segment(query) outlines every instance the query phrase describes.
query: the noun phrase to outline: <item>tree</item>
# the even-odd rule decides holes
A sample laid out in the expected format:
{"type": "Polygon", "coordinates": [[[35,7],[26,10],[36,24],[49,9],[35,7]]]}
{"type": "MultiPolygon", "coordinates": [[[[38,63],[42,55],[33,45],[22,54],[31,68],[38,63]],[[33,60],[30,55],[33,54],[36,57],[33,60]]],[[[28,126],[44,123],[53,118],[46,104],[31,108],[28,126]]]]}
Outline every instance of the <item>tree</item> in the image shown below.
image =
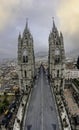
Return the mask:
{"type": "Polygon", "coordinates": [[[9,104],[9,102],[7,98],[7,94],[8,93],[4,92],[4,98],[3,102],[5,105],[6,106],[10,105],[9,104]]]}
{"type": "Polygon", "coordinates": [[[77,62],[77,69],[79,69],[79,57],[78,55],[77,62]]]}

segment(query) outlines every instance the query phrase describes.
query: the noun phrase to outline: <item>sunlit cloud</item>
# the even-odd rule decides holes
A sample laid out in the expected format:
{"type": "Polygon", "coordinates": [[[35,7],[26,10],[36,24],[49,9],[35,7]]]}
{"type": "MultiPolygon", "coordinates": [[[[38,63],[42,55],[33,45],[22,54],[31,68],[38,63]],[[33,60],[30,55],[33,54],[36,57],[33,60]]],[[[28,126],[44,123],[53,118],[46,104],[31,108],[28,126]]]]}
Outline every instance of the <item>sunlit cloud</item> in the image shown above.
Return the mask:
{"type": "Polygon", "coordinates": [[[1,31],[4,27],[5,29],[5,27],[8,23],[9,22],[10,22],[13,16],[13,7],[17,8],[15,7],[18,5],[19,1],[19,0],[14,1],[16,0],[6,0],[8,1],[4,0],[0,0],[0,29],[1,31]]]}
{"type": "Polygon", "coordinates": [[[27,1],[23,0],[0,0],[0,30],[2,30],[8,25],[6,24],[10,24],[10,23],[15,21],[18,16],[20,15],[21,11],[23,11],[23,9],[27,9],[28,10],[32,5],[32,0],[25,0],[27,1]]]}
{"type": "Polygon", "coordinates": [[[77,32],[79,32],[79,0],[61,0],[60,5],[57,12],[57,16],[59,17],[60,23],[60,28],[66,33],[68,33],[72,35],[73,34],[77,32]]]}

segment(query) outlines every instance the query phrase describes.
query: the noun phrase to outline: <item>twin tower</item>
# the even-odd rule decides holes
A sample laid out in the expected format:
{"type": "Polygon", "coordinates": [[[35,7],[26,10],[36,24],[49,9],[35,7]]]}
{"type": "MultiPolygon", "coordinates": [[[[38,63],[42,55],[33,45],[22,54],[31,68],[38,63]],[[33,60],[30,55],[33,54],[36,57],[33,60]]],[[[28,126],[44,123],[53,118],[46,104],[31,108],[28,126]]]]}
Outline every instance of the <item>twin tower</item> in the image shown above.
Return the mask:
{"type": "MultiPolygon", "coordinates": [[[[19,35],[18,40],[18,68],[19,80],[19,84],[21,91],[28,92],[31,87],[32,87],[34,78],[35,76],[35,60],[34,51],[33,42],[33,38],[29,30],[28,26],[28,22],[26,22],[26,24],[22,37],[20,33],[19,35]]],[[[53,20],[53,27],[51,32],[49,36],[49,46],[48,63],[49,77],[50,77],[52,85],[54,88],[56,92],[61,92],[59,91],[63,90],[64,86],[64,76],[65,60],[65,53],[64,49],[63,36],[61,32],[60,35],[55,25],[55,23],[53,20]]]]}

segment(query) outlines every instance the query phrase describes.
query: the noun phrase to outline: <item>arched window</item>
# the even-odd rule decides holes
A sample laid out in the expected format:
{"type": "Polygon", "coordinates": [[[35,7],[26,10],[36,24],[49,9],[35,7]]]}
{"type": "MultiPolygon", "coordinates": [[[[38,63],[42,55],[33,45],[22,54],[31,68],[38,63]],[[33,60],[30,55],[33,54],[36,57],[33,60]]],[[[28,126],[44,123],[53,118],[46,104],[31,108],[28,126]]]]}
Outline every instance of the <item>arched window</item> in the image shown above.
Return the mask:
{"type": "Polygon", "coordinates": [[[59,64],[60,62],[60,57],[56,57],[55,60],[55,64],[59,64]]]}
{"type": "Polygon", "coordinates": [[[23,63],[27,63],[28,61],[28,55],[26,50],[24,50],[23,55],[23,63]]]}
{"type": "Polygon", "coordinates": [[[57,77],[59,77],[59,70],[57,70],[57,77]]]}
{"type": "Polygon", "coordinates": [[[28,90],[28,86],[26,84],[26,90],[28,90]]]}
{"type": "Polygon", "coordinates": [[[24,74],[25,79],[27,77],[27,73],[25,69],[24,74]]]}
{"type": "Polygon", "coordinates": [[[58,45],[59,44],[57,40],[56,45],[58,45]]]}

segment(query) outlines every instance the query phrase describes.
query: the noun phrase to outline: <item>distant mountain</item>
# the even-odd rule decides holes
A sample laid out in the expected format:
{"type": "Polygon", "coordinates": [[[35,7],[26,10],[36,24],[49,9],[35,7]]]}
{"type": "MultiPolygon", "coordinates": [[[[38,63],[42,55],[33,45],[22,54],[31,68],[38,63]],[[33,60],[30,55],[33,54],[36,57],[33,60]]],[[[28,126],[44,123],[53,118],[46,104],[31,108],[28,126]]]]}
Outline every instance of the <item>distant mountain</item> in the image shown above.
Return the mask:
{"type": "Polygon", "coordinates": [[[41,52],[36,52],[35,55],[36,59],[38,57],[44,57],[48,56],[48,52],[46,51],[39,51],[41,52]]]}
{"type": "MultiPolygon", "coordinates": [[[[48,51],[46,50],[43,50],[36,52],[35,55],[36,60],[40,60],[43,59],[41,60],[46,59],[47,61],[48,57],[48,51]]],[[[66,51],[66,57],[69,58],[78,58],[79,54],[79,48],[77,49],[69,52],[67,53],[66,51]]],[[[17,58],[13,58],[13,56],[11,59],[10,55],[7,59],[7,57],[3,58],[0,54],[0,63],[7,61],[17,61],[17,58]]]]}
{"type": "Polygon", "coordinates": [[[39,51],[41,52],[37,52],[36,51],[35,56],[36,61],[43,61],[41,62],[46,61],[48,60],[48,52],[46,51],[39,51]]]}
{"type": "MultiPolygon", "coordinates": [[[[71,58],[77,58],[79,55],[79,48],[77,49],[69,52],[67,53],[66,51],[66,57],[71,58]]],[[[49,57],[48,56],[48,52],[46,51],[40,51],[36,53],[35,54],[36,59],[39,58],[49,57]]]]}
{"type": "Polygon", "coordinates": [[[78,49],[71,51],[67,53],[66,52],[66,57],[73,58],[77,58],[79,55],[79,47],[78,49]]]}

